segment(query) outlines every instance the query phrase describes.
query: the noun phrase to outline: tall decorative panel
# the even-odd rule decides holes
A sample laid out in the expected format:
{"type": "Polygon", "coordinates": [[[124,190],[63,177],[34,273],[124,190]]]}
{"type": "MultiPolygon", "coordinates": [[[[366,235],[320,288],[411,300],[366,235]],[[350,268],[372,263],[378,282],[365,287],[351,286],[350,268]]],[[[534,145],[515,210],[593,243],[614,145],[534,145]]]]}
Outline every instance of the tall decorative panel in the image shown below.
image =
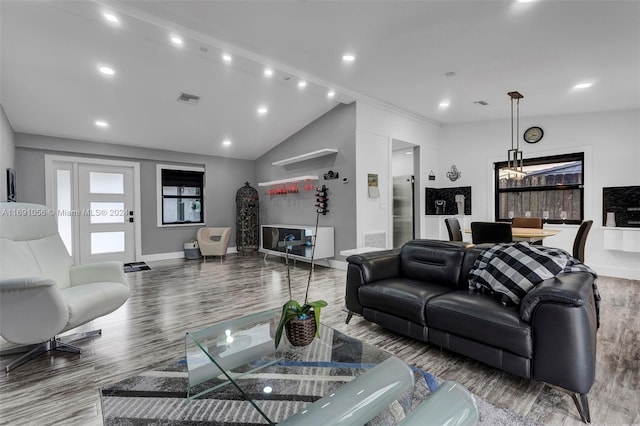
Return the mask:
{"type": "Polygon", "coordinates": [[[244,253],[252,251],[257,251],[259,247],[259,228],[258,224],[259,210],[259,199],[257,190],[250,186],[249,182],[246,182],[244,186],[239,189],[236,194],[236,246],[238,253],[244,253]]]}

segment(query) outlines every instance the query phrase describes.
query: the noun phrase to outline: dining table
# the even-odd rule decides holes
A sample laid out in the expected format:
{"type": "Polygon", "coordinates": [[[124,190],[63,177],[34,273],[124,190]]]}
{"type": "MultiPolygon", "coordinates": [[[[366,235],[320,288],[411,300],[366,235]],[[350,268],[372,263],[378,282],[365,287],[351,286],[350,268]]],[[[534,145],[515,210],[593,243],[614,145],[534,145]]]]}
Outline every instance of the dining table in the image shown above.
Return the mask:
{"type": "MultiPolygon", "coordinates": [[[[512,227],[512,235],[514,241],[524,241],[532,243],[534,242],[541,241],[545,238],[553,236],[559,234],[561,230],[554,229],[526,228],[516,227],[512,227]]],[[[464,231],[467,235],[472,233],[471,229],[466,229],[464,231]]]]}

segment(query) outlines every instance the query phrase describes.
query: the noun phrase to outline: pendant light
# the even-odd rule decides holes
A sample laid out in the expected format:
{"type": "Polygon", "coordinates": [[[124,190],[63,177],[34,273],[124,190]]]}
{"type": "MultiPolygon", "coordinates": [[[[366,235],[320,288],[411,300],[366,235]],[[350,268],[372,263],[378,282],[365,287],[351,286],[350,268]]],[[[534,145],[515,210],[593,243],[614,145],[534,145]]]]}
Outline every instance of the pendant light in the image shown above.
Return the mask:
{"type": "Polygon", "coordinates": [[[524,96],[517,91],[507,92],[511,99],[511,149],[508,150],[508,155],[507,168],[509,174],[513,173],[518,177],[522,177],[527,174],[523,171],[523,154],[519,147],[519,102],[524,96]],[[514,121],[514,100],[516,107],[516,116],[514,121]],[[514,139],[515,141],[515,148],[514,145],[514,139]]]}

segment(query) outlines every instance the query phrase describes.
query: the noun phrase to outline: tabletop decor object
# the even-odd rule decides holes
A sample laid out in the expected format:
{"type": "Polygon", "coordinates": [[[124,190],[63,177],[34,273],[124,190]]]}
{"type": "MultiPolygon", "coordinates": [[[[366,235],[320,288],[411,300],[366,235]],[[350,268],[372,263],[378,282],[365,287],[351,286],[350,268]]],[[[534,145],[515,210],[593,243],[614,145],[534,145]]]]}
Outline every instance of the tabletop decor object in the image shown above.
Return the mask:
{"type": "Polygon", "coordinates": [[[323,300],[308,302],[308,296],[309,288],[313,271],[313,262],[315,253],[316,239],[320,214],[326,215],[328,203],[328,199],[327,195],[328,189],[324,184],[322,187],[318,187],[316,191],[317,202],[315,230],[313,235],[312,246],[311,264],[306,287],[304,300],[302,304],[293,299],[291,283],[289,260],[288,256],[290,247],[290,243],[294,240],[294,236],[290,234],[284,236],[285,252],[285,260],[287,268],[287,282],[289,294],[289,300],[283,305],[281,317],[276,331],[275,340],[275,347],[277,348],[279,344],[284,330],[290,343],[294,346],[305,346],[311,343],[316,335],[318,337],[318,324],[320,324],[320,316],[321,308],[327,306],[327,302],[323,300]]]}

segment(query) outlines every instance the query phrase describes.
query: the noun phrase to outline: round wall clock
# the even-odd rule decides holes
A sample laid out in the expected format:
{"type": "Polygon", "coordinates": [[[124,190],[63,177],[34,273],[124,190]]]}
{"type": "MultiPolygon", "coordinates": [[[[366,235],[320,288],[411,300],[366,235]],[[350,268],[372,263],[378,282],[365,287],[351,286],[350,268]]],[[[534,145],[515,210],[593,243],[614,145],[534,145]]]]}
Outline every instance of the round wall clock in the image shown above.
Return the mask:
{"type": "Polygon", "coordinates": [[[542,128],[537,126],[536,126],[528,128],[524,133],[523,136],[525,142],[530,143],[535,143],[539,142],[542,138],[544,133],[542,128]]]}

